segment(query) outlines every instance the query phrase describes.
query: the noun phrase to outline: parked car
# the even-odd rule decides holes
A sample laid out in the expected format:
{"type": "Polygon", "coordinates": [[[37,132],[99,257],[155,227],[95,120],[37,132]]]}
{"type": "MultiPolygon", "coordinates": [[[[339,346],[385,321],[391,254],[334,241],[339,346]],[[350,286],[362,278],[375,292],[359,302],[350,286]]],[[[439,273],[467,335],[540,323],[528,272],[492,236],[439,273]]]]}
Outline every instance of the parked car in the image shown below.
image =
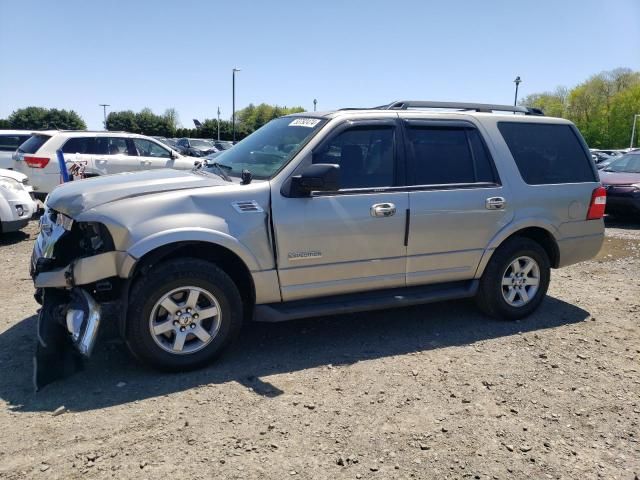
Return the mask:
{"type": "Polygon", "coordinates": [[[640,219],[640,151],[625,154],[609,164],[608,166],[599,172],[600,179],[607,192],[607,203],[606,212],[614,215],[634,215],[640,219]]]}
{"type": "Polygon", "coordinates": [[[215,140],[217,141],[213,141],[213,143],[214,147],[220,151],[228,150],[229,149],[233,146],[233,142],[229,141],[223,141],[215,140]]]}
{"type": "Polygon", "coordinates": [[[44,131],[35,133],[17,149],[13,157],[15,169],[27,175],[33,187],[36,196],[42,199],[61,182],[60,169],[56,154],[57,149],[62,149],[68,168],[72,163],[81,166],[86,176],[90,177],[125,172],[163,168],[188,169],[193,168],[197,159],[183,155],[150,137],[123,132],[59,131],[44,131]]]}
{"type": "Polygon", "coordinates": [[[0,169],[13,169],[13,161],[12,157],[17,148],[28,139],[29,139],[32,133],[30,130],[0,130],[0,169]]]}
{"type": "Polygon", "coordinates": [[[185,155],[188,155],[196,157],[201,157],[217,151],[216,147],[213,144],[210,140],[203,139],[189,138],[182,138],[177,141],[177,145],[185,155]]]}
{"type": "Polygon", "coordinates": [[[28,222],[37,210],[37,206],[30,194],[32,189],[28,184],[28,180],[26,175],[12,170],[0,169],[0,233],[14,232],[26,226],[28,222]]]}
{"type": "Polygon", "coordinates": [[[177,147],[177,143],[176,140],[164,137],[156,136],[153,137],[153,138],[168,146],[172,149],[176,151],[180,151],[180,147],[177,147]]]}
{"type": "Polygon", "coordinates": [[[199,170],[188,172],[162,170],[98,178],[62,185],[49,195],[40,233],[34,247],[31,270],[38,298],[43,303],[35,380],[41,384],[62,370],[50,359],[72,344],[86,357],[91,353],[99,329],[114,324],[137,359],[163,370],[184,371],[210,363],[239,334],[242,322],[252,319],[271,322],[472,297],[486,314],[508,320],[523,318],[536,310],[545,297],[551,270],[595,257],[603,242],[605,194],[583,138],[570,121],[542,116],[539,110],[523,107],[434,102],[397,102],[384,107],[295,114],[275,119],[199,170]]]}

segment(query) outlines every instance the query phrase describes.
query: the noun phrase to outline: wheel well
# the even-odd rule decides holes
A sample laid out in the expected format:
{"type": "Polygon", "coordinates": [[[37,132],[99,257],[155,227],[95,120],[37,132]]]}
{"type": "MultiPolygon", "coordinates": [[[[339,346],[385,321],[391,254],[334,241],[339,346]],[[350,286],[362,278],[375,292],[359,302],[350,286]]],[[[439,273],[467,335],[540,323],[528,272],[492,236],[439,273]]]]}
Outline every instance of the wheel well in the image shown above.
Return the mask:
{"type": "Polygon", "coordinates": [[[559,249],[556,241],[552,234],[549,231],[539,227],[529,227],[518,231],[509,236],[505,241],[516,236],[528,238],[538,243],[546,252],[549,258],[551,267],[553,268],[557,268],[559,264],[559,249]]]}
{"type": "Polygon", "coordinates": [[[251,316],[255,298],[255,288],[250,271],[241,259],[232,251],[219,245],[206,242],[195,241],[193,242],[180,242],[163,246],[149,252],[142,257],[137,263],[131,278],[135,280],[138,276],[147,274],[154,265],[169,260],[183,257],[196,258],[214,263],[232,278],[238,289],[244,305],[251,307],[246,309],[245,313],[251,316]]]}

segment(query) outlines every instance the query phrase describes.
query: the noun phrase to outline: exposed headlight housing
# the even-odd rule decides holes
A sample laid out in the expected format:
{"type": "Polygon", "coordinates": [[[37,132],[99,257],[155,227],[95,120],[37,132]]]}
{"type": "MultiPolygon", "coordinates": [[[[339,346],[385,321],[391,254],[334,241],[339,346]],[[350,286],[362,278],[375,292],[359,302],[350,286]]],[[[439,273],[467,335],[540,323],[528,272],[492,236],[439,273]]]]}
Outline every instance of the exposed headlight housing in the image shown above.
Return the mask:
{"type": "Polygon", "coordinates": [[[73,219],[63,214],[58,212],[56,216],[55,223],[63,228],[67,231],[71,231],[73,224],[73,219]]]}

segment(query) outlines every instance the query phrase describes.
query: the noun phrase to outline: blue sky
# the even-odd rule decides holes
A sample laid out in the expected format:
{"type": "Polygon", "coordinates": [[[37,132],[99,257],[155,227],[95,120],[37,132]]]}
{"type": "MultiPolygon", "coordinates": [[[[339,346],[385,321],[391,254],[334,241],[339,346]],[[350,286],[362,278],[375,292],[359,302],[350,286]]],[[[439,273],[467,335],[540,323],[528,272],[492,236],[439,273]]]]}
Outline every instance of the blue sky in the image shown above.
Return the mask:
{"type": "Polygon", "coordinates": [[[151,108],[158,113],[175,106],[184,125],[192,128],[191,118],[214,118],[219,105],[224,119],[231,117],[231,70],[235,65],[243,69],[237,76],[236,106],[262,102],[312,109],[312,100],[317,97],[319,109],[376,105],[399,99],[449,100],[512,103],[515,75],[522,76],[521,95],[577,84],[592,74],[621,66],[640,70],[640,0],[519,0],[454,0],[428,1],[410,0],[234,1],[61,0],[0,0],[0,56],[4,59],[0,77],[0,118],[9,115],[14,109],[31,105],[73,109],[82,115],[90,128],[102,128],[102,103],[109,103],[112,110],[151,108]]]}

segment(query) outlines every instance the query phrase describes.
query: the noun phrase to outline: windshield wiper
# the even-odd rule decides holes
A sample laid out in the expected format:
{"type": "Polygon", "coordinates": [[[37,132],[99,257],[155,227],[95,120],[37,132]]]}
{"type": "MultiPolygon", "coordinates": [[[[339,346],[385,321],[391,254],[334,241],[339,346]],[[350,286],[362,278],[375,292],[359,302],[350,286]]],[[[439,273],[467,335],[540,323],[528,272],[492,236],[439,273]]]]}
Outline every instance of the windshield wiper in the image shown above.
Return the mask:
{"type": "Polygon", "coordinates": [[[219,176],[221,176],[225,181],[232,182],[232,179],[226,174],[225,169],[231,172],[232,168],[231,166],[221,164],[217,162],[206,162],[206,166],[209,167],[214,167],[217,171],[219,176]]]}

